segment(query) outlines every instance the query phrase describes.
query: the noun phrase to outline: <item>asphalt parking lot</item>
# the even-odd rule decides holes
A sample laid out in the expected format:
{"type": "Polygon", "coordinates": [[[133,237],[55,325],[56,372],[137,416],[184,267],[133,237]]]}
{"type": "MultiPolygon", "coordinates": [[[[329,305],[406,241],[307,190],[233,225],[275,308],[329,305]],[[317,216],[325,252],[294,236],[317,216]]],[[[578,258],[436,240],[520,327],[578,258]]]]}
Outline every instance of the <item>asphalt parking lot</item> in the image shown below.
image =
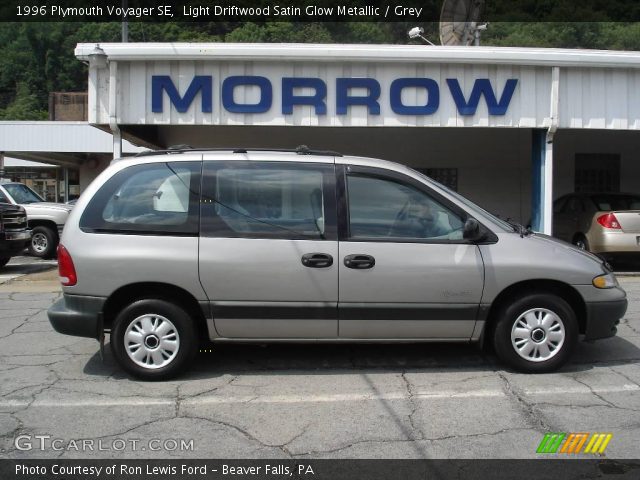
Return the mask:
{"type": "Polygon", "coordinates": [[[639,458],[640,454],[640,277],[620,278],[630,297],[630,308],[617,337],[592,344],[581,343],[572,363],[556,374],[524,375],[504,370],[494,357],[467,345],[388,345],[220,346],[197,355],[195,368],[177,382],[149,383],[135,381],[118,369],[107,348],[103,361],[96,341],[59,335],[51,329],[45,311],[60,294],[55,270],[37,260],[19,256],[2,273],[14,277],[0,279],[0,456],[15,458],[97,458],[121,456],[132,458],[535,458],[535,450],[546,432],[607,432],[613,435],[604,455],[610,458],[639,458]]]}

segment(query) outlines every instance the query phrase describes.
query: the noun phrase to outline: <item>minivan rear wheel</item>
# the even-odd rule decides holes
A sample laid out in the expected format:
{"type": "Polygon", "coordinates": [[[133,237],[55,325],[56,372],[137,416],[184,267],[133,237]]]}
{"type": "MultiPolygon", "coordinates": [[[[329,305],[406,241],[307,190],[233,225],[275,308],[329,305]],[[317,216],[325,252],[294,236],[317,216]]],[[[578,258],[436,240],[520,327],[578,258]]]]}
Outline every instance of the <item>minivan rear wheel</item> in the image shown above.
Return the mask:
{"type": "Polygon", "coordinates": [[[569,304],[561,298],[552,294],[542,293],[533,293],[518,298],[499,309],[493,339],[495,349],[498,356],[505,363],[519,371],[533,373],[541,373],[553,371],[562,366],[569,359],[578,339],[578,327],[575,313],[569,304]]]}
{"type": "Polygon", "coordinates": [[[164,380],[174,377],[187,367],[195,355],[197,346],[195,326],[189,315],[181,306],[160,299],[149,298],[137,300],[126,307],[116,316],[111,335],[111,348],[116,359],[123,369],[140,379],[149,380],[164,380]]]}

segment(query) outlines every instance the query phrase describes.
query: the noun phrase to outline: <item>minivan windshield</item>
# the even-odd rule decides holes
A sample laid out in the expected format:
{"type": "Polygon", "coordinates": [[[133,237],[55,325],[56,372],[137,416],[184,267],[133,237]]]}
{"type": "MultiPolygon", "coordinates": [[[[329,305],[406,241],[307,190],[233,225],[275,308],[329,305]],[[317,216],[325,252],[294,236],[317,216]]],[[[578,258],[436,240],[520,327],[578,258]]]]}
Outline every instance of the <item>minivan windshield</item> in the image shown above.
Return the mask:
{"type": "Polygon", "coordinates": [[[44,202],[44,199],[42,198],[35,192],[27,186],[23,184],[15,183],[5,184],[3,186],[11,196],[17,204],[29,204],[33,203],[44,202]]]}
{"type": "Polygon", "coordinates": [[[442,189],[452,196],[470,210],[479,215],[487,217],[507,231],[517,231],[517,228],[511,223],[497,217],[453,190],[418,171],[411,169],[416,173],[430,182],[436,183],[438,187],[442,189]]]}

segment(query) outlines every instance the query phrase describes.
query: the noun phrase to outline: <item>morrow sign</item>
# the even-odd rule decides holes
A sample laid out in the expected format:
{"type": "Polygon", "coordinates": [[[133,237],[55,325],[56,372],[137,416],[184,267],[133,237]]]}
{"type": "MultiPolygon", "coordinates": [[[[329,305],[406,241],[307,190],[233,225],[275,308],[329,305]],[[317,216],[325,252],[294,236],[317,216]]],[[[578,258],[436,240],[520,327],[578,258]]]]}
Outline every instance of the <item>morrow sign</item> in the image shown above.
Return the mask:
{"type": "MultiPolygon", "coordinates": [[[[395,114],[419,116],[435,114],[440,106],[441,86],[433,78],[408,77],[394,79],[382,100],[389,102],[390,107],[395,114]],[[426,101],[415,104],[406,104],[403,100],[403,92],[407,89],[426,91],[426,101]]],[[[273,106],[273,83],[266,76],[227,76],[223,79],[220,90],[222,106],[228,112],[246,114],[267,113],[273,106]],[[235,91],[244,88],[258,88],[259,100],[253,103],[242,103],[236,100],[235,91]]],[[[164,110],[164,93],[179,113],[187,112],[199,94],[200,108],[203,113],[213,112],[214,78],[209,75],[195,75],[184,93],[180,93],[169,75],[153,75],[151,80],[152,88],[152,112],[161,114],[164,110]]],[[[518,79],[508,79],[499,95],[488,78],[477,78],[466,96],[457,78],[448,78],[445,83],[460,116],[474,116],[481,99],[485,100],[489,115],[498,116],[505,115],[517,85],[518,79]]],[[[374,78],[358,77],[354,78],[336,78],[333,86],[335,93],[335,111],[337,115],[347,115],[349,107],[365,107],[370,115],[380,115],[380,105],[382,90],[380,82],[374,78]]],[[[312,77],[284,77],[278,86],[281,90],[281,114],[286,115],[292,114],[295,106],[312,106],[316,115],[326,115],[328,86],[323,79],[312,77]]]]}

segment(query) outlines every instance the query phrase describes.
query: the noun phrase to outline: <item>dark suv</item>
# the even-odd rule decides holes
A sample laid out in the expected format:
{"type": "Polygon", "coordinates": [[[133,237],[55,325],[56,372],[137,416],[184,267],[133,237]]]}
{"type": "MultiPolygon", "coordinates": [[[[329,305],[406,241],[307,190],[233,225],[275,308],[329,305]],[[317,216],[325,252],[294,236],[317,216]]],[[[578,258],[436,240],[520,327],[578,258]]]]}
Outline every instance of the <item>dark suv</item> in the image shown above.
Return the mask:
{"type": "Polygon", "coordinates": [[[0,267],[6,265],[12,256],[20,254],[29,244],[31,237],[31,233],[27,228],[27,217],[24,207],[5,203],[0,203],[0,267]]]}

